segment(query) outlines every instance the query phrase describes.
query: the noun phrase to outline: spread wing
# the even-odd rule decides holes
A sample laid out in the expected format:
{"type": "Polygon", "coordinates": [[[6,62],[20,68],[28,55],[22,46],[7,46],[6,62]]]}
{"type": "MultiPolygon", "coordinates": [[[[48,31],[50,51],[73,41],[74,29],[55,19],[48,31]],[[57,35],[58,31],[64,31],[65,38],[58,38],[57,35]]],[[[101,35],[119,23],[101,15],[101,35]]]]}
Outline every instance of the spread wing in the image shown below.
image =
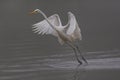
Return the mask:
{"type": "Polygon", "coordinates": [[[81,40],[82,38],[81,31],[79,27],[75,17],[73,13],[69,12],[68,13],[68,17],[69,21],[67,25],[68,29],[67,27],[66,35],[67,33],[71,38],[75,40],[76,39],[77,39],[81,40]]]}
{"type": "MultiPolygon", "coordinates": [[[[33,30],[35,33],[42,34],[42,35],[45,34],[50,34],[56,36],[57,36],[57,32],[50,26],[48,22],[44,19],[44,20],[37,23],[33,25],[33,30]]],[[[55,14],[49,17],[48,18],[48,19],[52,25],[57,26],[61,26],[61,22],[59,16],[60,15],[55,14]]]]}

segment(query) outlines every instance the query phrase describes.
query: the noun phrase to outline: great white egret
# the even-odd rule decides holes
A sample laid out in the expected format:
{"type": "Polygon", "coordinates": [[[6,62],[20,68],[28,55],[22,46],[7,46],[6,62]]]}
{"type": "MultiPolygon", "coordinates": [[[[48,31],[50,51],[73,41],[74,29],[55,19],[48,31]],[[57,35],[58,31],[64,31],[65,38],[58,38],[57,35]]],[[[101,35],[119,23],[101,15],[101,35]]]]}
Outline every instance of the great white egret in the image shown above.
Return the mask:
{"type": "Polygon", "coordinates": [[[81,33],[81,31],[79,27],[75,17],[73,13],[72,12],[68,12],[68,23],[64,26],[62,26],[62,24],[58,14],[55,14],[49,17],[46,16],[41,10],[37,9],[35,9],[35,10],[31,12],[31,14],[35,14],[38,13],[42,14],[45,19],[44,20],[37,23],[33,25],[33,30],[35,33],[42,34],[42,35],[45,34],[50,34],[58,38],[59,43],[62,45],[65,43],[67,44],[74,50],[77,61],[81,64],[82,64],[82,60],[81,62],[80,59],[78,57],[77,52],[79,52],[82,59],[87,63],[87,61],[82,55],[79,49],[78,50],[78,46],[74,45],[73,42],[78,39],[79,40],[83,39],[82,38],[81,33]]]}

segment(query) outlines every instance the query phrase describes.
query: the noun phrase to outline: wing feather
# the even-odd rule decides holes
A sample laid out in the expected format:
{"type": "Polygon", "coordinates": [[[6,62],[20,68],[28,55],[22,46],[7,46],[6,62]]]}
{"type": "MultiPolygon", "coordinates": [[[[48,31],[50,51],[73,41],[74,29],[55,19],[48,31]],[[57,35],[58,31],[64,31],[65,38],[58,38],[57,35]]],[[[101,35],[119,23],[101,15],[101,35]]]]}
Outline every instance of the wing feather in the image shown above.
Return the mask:
{"type": "MultiPolygon", "coordinates": [[[[33,29],[34,33],[37,33],[42,35],[46,34],[50,34],[56,36],[57,36],[57,34],[55,30],[50,26],[48,22],[44,19],[44,20],[37,23],[33,25],[33,29]]],[[[52,24],[55,26],[61,26],[62,25],[58,14],[55,14],[49,17],[48,18],[48,19],[51,23],[52,24]]]]}
{"type": "Polygon", "coordinates": [[[67,27],[68,25],[68,28],[66,32],[66,34],[70,36],[73,40],[77,39],[81,40],[82,38],[81,31],[79,27],[75,17],[73,13],[69,12],[68,11],[69,16],[68,14],[69,21],[67,27]]]}

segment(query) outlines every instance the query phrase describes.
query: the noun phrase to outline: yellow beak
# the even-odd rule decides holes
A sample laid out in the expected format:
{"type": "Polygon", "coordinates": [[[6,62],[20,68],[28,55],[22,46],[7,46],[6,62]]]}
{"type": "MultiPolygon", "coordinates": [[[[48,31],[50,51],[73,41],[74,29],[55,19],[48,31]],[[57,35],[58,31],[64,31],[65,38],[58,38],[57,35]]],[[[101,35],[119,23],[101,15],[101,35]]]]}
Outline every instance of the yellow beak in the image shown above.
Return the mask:
{"type": "Polygon", "coordinates": [[[37,14],[37,12],[35,11],[33,11],[28,14],[37,14]]]}

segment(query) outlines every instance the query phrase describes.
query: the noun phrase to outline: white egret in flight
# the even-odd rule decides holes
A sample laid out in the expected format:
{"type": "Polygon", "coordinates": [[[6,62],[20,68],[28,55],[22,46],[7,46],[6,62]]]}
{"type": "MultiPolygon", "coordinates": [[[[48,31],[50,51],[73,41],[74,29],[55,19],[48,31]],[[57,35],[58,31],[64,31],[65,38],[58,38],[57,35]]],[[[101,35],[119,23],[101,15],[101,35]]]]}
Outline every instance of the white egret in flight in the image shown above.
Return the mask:
{"type": "Polygon", "coordinates": [[[75,17],[73,13],[72,12],[68,12],[68,22],[64,27],[62,24],[58,14],[55,14],[49,17],[46,16],[41,10],[37,9],[36,9],[32,12],[31,13],[31,14],[35,14],[38,13],[42,14],[45,19],[44,20],[37,23],[33,25],[33,31],[36,33],[44,35],[45,34],[50,34],[58,38],[59,43],[62,45],[65,43],[67,44],[74,50],[77,61],[81,64],[82,64],[82,60],[81,62],[80,59],[78,57],[77,52],[79,52],[81,57],[83,60],[84,61],[87,63],[87,61],[82,55],[79,49],[78,50],[78,46],[74,45],[73,42],[78,39],[79,40],[83,39],[82,38],[81,33],[81,31],[79,27],[75,17]]]}

